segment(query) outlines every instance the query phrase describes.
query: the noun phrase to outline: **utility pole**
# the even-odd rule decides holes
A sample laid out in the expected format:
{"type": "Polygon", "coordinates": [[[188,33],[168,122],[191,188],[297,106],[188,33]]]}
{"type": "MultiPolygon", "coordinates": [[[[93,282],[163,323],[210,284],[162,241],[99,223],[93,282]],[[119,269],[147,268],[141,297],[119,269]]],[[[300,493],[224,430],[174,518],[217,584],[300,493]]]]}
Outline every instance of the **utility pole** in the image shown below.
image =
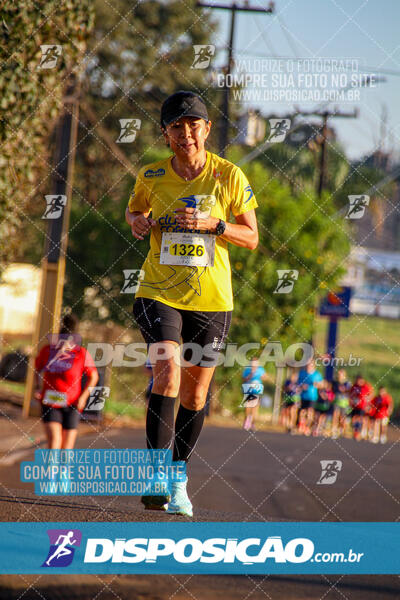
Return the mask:
{"type": "Polygon", "coordinates": [[[320,154],[319,175],[318,186],[317,191],[318,197],[321,197],[325,181],[326,161],[326,143],[328,131],[327,132],[328,113],[324,111],[323,115],[322,132],[322,137],[320,154]]]}
{"type": "Polygon", "coordinates": [[[211,4],[199,1],[196,5],[198,7],[225,10],[229,10],[231,14],[230,31],[228,50],[228,59],[225,76],[223,92],[223,97],[221,110],[222,112],[220,125],[219,144],[219,156],[225,157],[226,148],[228,144],[229,118],[229,101],[230,89],[227,83],[227,77],[232,72],[233,66],[233,52],[236,17],[236,12],[248,12],[268,14],[274,14],[275,6],[275,2],[269,2],[268,8],[253,7],[249,6],[247,2],[242,6],[237,5],[235,2],[231,5],[211,4]]]}
{"type": "Polygon", "coordinates": [[[285,363],[276,363],[276,369],[275,386],[273,402],[272,419],[272,424],[277,425],[279,421],[279,417],[281,404],[282,392],[284,376],[286,365],[285,363]]]}
{"type": "Polygon", "coordinates": [[[322,117],[322,124],[321,133],[322,137],[321,146],[319,166],[319,176],[317,184],[317,191],[318,197],[321,197],[326,178],[326,144],[328,132],[328,119],[336,117],[347,118],[358,118],[358,109],[354,109],[354,111],[346,113],[335,110],[331,111],[328,110],[304,112],[298,113],[304,116],[313,116],[322,117]]]}
{"type": "Polygon", "coordinates": [[[58,196],[62,195],[66,196],[66,203],[59,217],[55,219],[48,219],[44,253],[42,260],[42,279],[37,319],[32,342],[33,352],[29,362],[23,406],[23,417],[29,416],[34,384],[34,355],[40,348],[46,340],[47,333],[58,333],[61,313],[65,268],[65,257],[68,239],[68,232],[72,190],[73,173],[78,124],[80,81],[78,75],[70,74],[65,95],[63,99],[64,107],[56,129],[56,146],[54,158],[54,168],[52,178],[51,193],[58,196]]]}

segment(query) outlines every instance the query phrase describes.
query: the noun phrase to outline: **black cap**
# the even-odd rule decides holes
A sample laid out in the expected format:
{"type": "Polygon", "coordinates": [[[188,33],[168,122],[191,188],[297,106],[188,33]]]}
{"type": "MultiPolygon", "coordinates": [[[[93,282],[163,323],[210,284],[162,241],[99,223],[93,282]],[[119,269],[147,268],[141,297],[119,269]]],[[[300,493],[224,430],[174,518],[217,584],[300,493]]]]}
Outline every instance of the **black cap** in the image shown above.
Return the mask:
{"type": "Polygon", "coordinates": [[[189,91],[178,91],[167,98],[164,102],[161,109],[161,125],[164,127],[184,116],[189,116],[201,118],[208,122],[209,120],[207,109],[205,104],[201,97],[194,93],[189,91]]]}

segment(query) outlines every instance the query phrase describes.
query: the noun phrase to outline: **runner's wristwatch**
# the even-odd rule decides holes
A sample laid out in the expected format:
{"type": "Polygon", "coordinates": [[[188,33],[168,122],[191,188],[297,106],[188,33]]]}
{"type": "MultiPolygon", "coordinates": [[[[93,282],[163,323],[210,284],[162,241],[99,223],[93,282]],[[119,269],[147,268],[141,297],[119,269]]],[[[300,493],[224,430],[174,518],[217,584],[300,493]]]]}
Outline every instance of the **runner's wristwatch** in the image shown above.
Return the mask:
{"type": "Polygon", "coordinates": [[[222,235],[225,231],[226,227],[226,223],[221,219],[220,219],[218,224],[217,224],[215,232],[217,236],[218,236],[222,235]]]}

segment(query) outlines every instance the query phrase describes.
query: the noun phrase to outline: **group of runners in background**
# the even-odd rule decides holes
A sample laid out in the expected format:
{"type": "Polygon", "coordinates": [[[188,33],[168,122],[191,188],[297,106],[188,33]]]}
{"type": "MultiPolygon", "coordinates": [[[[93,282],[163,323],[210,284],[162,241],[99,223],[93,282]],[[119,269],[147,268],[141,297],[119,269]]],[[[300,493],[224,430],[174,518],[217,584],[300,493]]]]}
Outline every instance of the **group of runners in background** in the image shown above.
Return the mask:
{"type": "Polygon", "coordinates": [[[359,373],[351,383],[344,369],[338,369],[335,380],[331,381],[325,380],[316,368],[314,361],[310,361],[304,369],[291,371],[285,382],[281,415],[281,422],[288,432],[317,436],[330,434],[334,438],[345,436],[349,427],[355,440],[368,439],[374,443],[385,443],[387,439],[387,430],[389,419],[393,409],[393,400],[383,385],[376,389],[359,373]]]}

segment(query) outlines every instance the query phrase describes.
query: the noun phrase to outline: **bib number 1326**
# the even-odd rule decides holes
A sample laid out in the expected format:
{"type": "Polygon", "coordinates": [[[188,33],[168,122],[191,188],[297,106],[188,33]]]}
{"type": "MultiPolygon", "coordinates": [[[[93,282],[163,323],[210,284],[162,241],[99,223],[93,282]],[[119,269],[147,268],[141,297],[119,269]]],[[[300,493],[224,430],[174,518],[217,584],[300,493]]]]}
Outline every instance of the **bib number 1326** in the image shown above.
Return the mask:
{"type": "Polygon", "coordinates": [[[171,245],[170,245],[169,249],[170,253],[174,256],[197,256],[199,257],[204,255],[204,245],[186,244],[181,243],[181,244],[176,243],[171,245]]]}
{"type": "Polygon", "coordinates": [[[171,233],[164,232],[162,238],[160,264],[178,265],[185,266],[213,266],[214,262],[215,246],[215,236],[209,234],[171,233]]]}

